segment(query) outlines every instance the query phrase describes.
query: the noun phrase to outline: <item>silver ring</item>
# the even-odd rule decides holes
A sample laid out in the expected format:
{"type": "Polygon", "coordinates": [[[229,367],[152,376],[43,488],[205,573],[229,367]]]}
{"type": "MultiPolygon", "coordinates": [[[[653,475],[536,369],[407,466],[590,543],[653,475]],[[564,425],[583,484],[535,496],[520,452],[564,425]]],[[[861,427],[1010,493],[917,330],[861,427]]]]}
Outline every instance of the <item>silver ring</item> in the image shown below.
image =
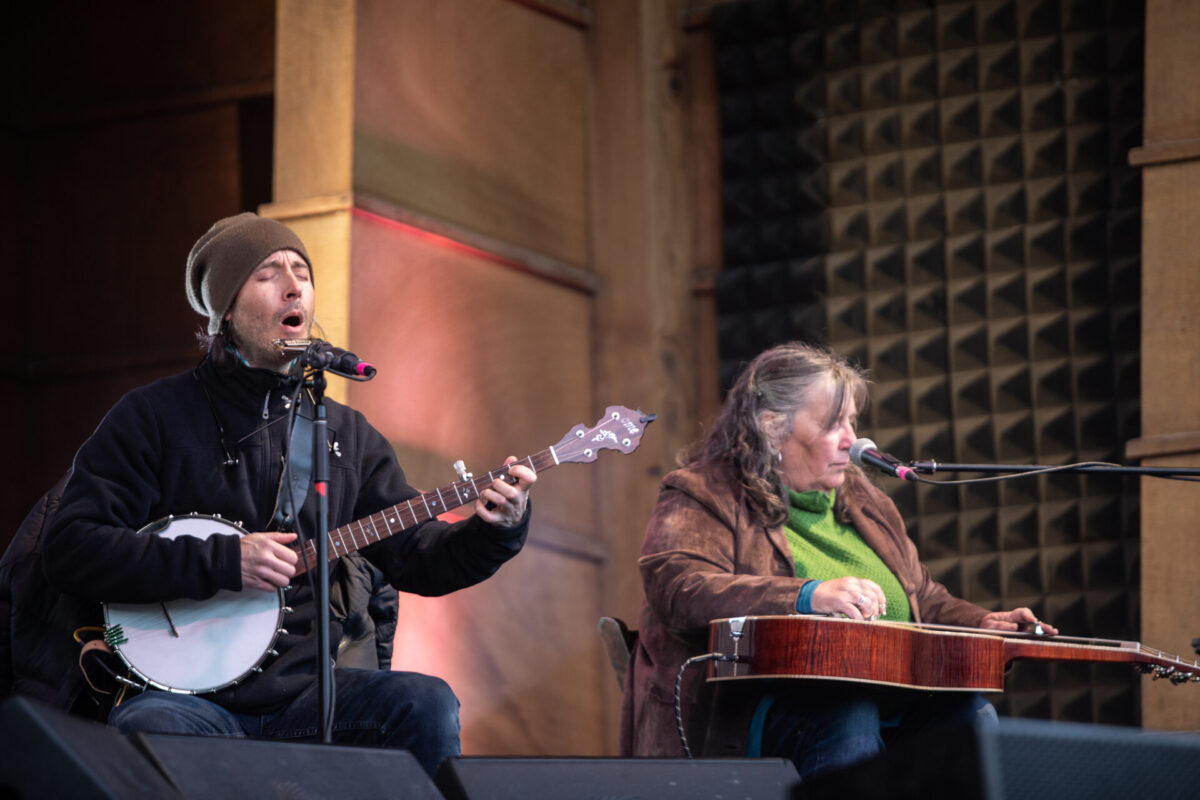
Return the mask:
{"type": "Polygon", "coordinates": [[[868,602],[868,600],[865,596],[860,594],[857,599],[854,605],[860,608],[865,607],[868,602]]]}

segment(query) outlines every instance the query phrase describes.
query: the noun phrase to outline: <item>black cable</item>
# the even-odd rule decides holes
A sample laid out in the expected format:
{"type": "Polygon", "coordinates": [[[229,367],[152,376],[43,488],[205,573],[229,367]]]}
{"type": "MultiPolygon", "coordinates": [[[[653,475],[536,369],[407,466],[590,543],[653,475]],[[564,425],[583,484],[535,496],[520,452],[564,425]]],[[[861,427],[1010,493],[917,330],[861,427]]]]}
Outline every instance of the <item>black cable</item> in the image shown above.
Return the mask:
{"type": "MultiPolygon", "coordinates": [[[[998,482],[1032,476],[1056,473],[1092,475],[1108,475],[1146,477],[1195,482],[1200,481],[1200,476],[1184,474],[1171,474],[1164,472],[1139,472],[1137,468],[1129,468],[1110,462],[1094,461],[1080,462],[1057,466],[1031,467],[1021,467],[1011,472],[983,477],[949,480],[924,478],[921,471],[930,471],[926,465],[932,462],[914,462],[905,464],[911,471],[906,479],[929,485],[962,485],[998,482]]],[[[983,471],[979,469],[973,470],[967,467],[974,465],[939,465],[935,465],[932,471],[944,468],[950,471],[983,471]]],[[[996,471],[1004,467],[994,467],[989,471],[996,471]]]]}
{"type": "MultiPolygon", "coordinates": [[[[1021,471],[997,475],[975,478],[946,480],[940,479],[929,479],[914,471],[910,473],[910,480],[928,485],[961,485],[998,482],[1016,479],[1024,477],[1057,473],[1069,474],[1074,473],[1091,475],[1102,474],[1119,475],[1124,473],[1101,471],[1079,471],[1078,467],[1107,467],[1120,468],[1120,466],[1109,462],[1079,462],[1071,464],[1058,466],[1050,466],[1034,469],[1025,469],[1021,471]]],[[[1156,477],[1180,480],[1198,480],[1197,478],[1184,476],[1149,475],[1145,477],[1156,477]]]]}
{"type": "Polygon", "coordinates": [[[685,734],[682,717],[681,698],[681,690],[683,678],[686,670],[691,666],[708,661],[718,660],[725,661],[735,661],[738,657],[714,652],[690,658],[681,665],[676,679],[674,695],[674,705],[676,724],[682,747],[688,759],[693,757],[685,734]]]}
{"type": "Polygon", "coordinates": [[[222,466],[226,468],[236,467],[240,460],[231,451],[226,440],[226,435],[223,424],[217,412],[215,404],[208,389],[199,375],[199,368],[193,370],[193,376],[201,388],[217,428],[220,444],[225,456],[222,466]]]}

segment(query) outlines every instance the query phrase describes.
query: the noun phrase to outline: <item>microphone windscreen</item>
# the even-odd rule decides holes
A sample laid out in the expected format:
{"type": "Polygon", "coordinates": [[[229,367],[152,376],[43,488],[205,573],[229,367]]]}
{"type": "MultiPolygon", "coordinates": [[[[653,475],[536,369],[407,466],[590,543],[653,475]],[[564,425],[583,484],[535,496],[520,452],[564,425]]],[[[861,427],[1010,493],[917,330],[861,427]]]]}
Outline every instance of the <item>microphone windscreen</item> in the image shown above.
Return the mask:
{"type": "Polygon", "coordinates": [[[849,453],[850,460],[855,464],[861,467],[864,466],[861,459],[863,452],[867,450],[877,450],[876,444],[870,438],[858,438],[851,447],[849,453]]]}

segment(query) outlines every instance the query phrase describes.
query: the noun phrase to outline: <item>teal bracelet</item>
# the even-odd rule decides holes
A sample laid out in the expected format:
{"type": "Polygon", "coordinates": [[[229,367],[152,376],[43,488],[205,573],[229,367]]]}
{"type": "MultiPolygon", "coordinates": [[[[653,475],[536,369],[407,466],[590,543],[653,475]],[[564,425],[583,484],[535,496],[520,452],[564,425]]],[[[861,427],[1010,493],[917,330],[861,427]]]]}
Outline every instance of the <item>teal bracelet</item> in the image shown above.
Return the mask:
{"type": "Polygon", "coordinates": [[[803,584],[796,600],[795,606],[798,613],[805,614],[809,614],[813,613],[811,602],[812,597],[816,589],[823,581],[814,579],[810,580],[803,584]]]}

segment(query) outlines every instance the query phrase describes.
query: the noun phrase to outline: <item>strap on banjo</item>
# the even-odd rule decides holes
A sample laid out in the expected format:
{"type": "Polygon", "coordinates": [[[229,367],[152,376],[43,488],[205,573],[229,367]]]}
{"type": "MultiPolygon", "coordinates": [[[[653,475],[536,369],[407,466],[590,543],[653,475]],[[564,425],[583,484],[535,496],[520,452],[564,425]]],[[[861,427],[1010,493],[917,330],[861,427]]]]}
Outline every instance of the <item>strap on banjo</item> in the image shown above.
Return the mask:
{"type": "Polygon", "coordinates": [[[306,393],[301,392],[285,457],[285,465],[281,477],[271,524],[273,529],[283,531],[294,531],[296,516],[303,505],[308,494],[313,461],[313,420],[307,412],[306,393]]]}

